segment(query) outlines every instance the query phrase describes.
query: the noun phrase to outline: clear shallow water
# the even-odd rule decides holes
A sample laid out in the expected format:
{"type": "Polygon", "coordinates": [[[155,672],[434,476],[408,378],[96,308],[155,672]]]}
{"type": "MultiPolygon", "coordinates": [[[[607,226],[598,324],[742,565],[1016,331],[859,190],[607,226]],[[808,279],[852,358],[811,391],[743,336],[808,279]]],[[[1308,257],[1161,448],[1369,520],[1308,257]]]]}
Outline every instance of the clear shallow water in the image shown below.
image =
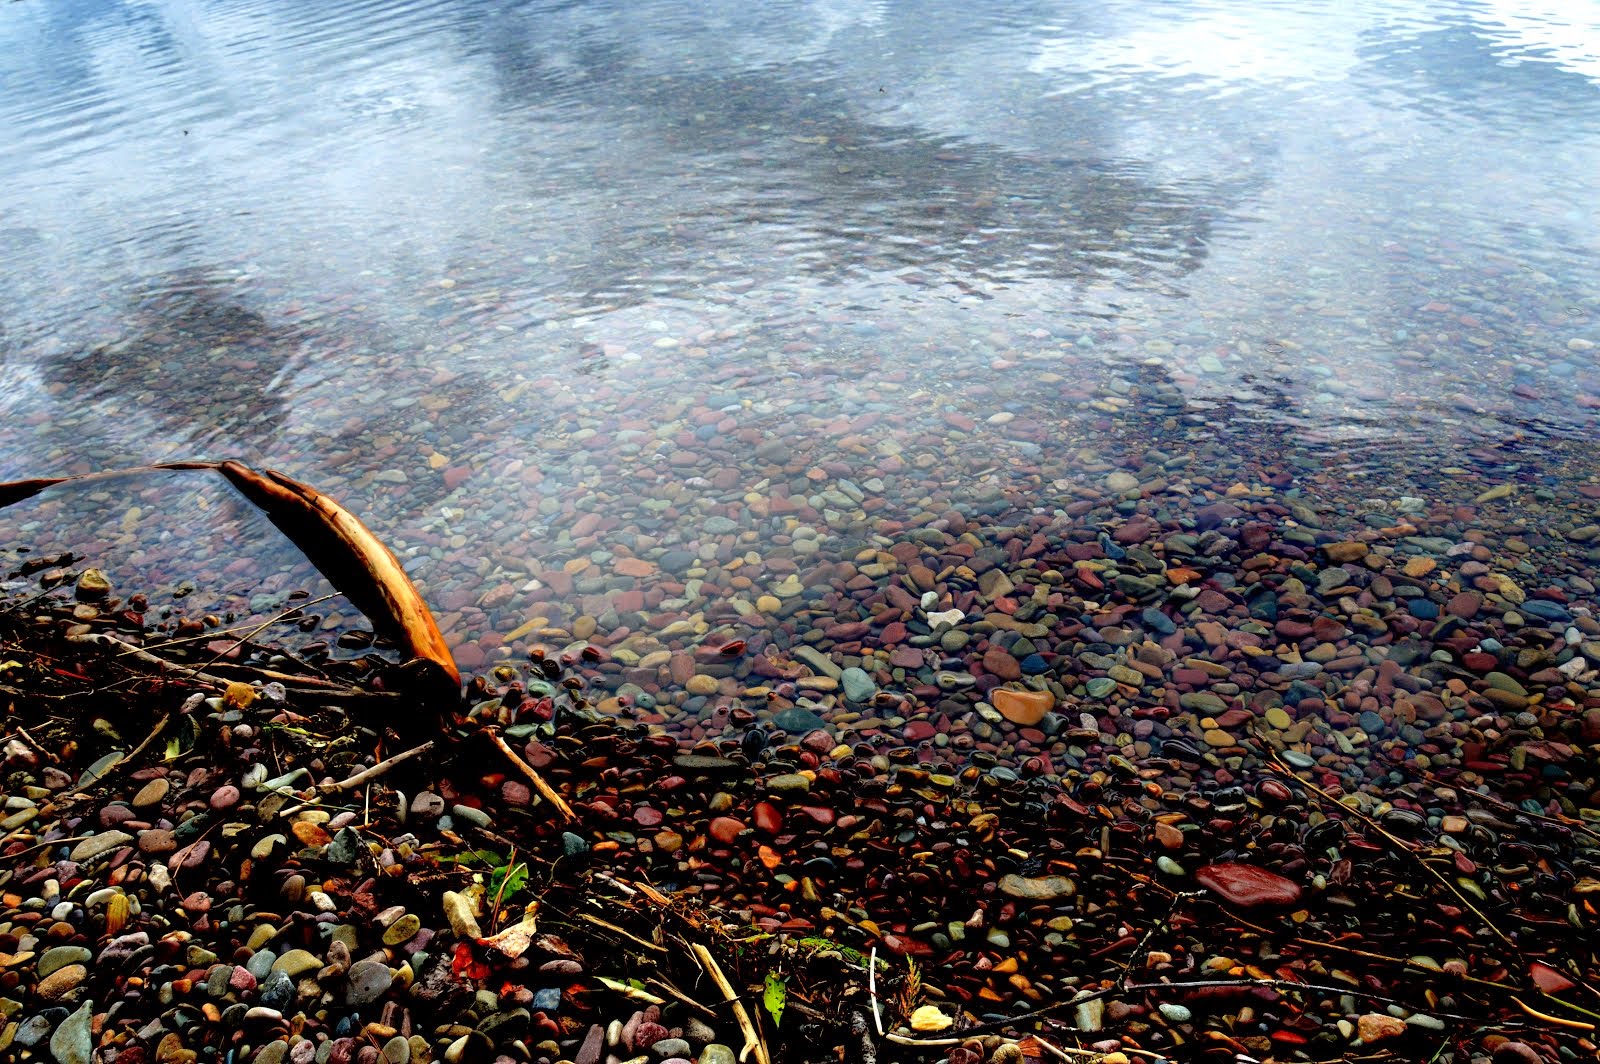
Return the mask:
{"type": "MultiPolygon", "coordinates": [[[[6,4],[0,21],[0,477],[36,476],[173,458],[242,456],[318,484],[370,518],[465,633],[507,629],[537,610],[513,597],[547,567],[682,544],[696,551],[708,516],[735,522],[721,552],[791,550],[790,531],[750,501],[779,483],[851,486],[900,516],[995,498],[1049,508],[1103,476],[1113,443],[1169,446],[1206,433],[1389,491],[1424,491],[1439,478],[1513,469],[1561,495],[1598,477],[1582,457],[1599,405],[1600,25],[1586,4],[742,4],[270,4],[247,2],[6,4]],[[478,593],[503,583],[513,598],[475,613],[478,593]]],[[[869,531],[845,489],[818,540],[835,548],[869,531]]],[[[216,521],[174,499],[182,522],[216,521]]]]}

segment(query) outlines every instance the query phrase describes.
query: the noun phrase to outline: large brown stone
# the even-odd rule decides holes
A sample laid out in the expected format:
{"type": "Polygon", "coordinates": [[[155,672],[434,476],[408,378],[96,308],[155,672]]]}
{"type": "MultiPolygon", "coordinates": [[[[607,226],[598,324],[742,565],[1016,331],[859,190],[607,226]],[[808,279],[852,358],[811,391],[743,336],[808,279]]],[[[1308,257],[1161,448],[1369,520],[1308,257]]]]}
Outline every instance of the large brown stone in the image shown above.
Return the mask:
{"type": "Polygon", "coordinates": [[[1048,692],[1016,690],[1000,688],[990,692],[989,699],[995,709],[1008,720],[1021,726],[1028,727],[1038,724],[1054,705],[1054,696],[1048,692]]]}
{"type": "Polygon", "coordinates": [[[1194,874],[1197,882],[1230,903],[1244,909],[1289,906],[1299,901],[1302,891],[1297,884],[1279,875],[1256,866],[1237,862],[1223,862],[1199,868],[1194,874]]]}

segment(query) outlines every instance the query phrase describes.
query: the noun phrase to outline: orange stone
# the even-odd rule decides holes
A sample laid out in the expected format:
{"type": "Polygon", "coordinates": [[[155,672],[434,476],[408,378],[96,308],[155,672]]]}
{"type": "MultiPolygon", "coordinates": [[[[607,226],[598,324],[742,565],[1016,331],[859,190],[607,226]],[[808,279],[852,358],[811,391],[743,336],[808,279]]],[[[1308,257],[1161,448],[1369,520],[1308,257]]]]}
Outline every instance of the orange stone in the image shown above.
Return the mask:
{"type": "Polygon", "coordinates": [[[1027,691],[999,688],[990,692],[990,702],[997,711],[1009,721],[1025,727],[1035,726],[1054,705],[1054,696],[1048,692],[1027,691]]]}
{"type": "Polygon", "coordinates": [[[620,575],[637,578],[649,576],[655,571],[656,567],[653,563],[637,558],[621,558],[615,564],[613,568],[620,575]]]}
{"type": "Polygon", "coordinates": [[[1357,1021],[1358,1035],[1361,1041],[1368,1044],[1382,1040],[1396,1037],[1406,1034],[1407,1026],[1404,1021],[1386,1014],[1370,1013],[1359,1017],[1357,1021]]]}

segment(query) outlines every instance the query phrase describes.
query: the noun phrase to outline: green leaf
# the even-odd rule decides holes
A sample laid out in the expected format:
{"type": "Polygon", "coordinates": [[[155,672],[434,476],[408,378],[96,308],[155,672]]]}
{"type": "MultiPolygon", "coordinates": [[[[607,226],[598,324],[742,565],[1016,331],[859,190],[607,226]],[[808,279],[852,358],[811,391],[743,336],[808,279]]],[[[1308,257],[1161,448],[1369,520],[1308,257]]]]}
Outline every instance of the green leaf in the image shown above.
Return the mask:
{"type": "Polygon", "coordinates": [[[529,869],[527,864],[519,862],[508,867],[502,867],[494,869],[489,887],[490,895],[504,900],[512,897],[525,886],[529,876],[529,869]]]}
{"type": "Polygon", "coordinates": [[[779,1026],[785,1009],[787,994],[787,981],[774,973],[767,973],[762,998],[762,1004],[773,1020],[774,1026],[779,1026]]]}

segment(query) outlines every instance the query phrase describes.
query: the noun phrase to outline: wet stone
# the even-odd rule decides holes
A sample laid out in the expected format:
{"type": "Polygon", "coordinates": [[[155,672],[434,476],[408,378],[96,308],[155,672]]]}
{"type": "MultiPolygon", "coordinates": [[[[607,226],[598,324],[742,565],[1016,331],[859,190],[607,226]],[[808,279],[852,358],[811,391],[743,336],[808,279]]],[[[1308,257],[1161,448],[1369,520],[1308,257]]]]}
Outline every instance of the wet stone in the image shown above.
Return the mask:
{"type": "Polygon", "coordinates": [[[1221,862],[1196,869],[1194,879],[1227,901],[1242,908],[1277,907],[1292,905],[1301,899],[1301,887],[1284,877],[1254,865],[1232,862],[1221,862]]]}

